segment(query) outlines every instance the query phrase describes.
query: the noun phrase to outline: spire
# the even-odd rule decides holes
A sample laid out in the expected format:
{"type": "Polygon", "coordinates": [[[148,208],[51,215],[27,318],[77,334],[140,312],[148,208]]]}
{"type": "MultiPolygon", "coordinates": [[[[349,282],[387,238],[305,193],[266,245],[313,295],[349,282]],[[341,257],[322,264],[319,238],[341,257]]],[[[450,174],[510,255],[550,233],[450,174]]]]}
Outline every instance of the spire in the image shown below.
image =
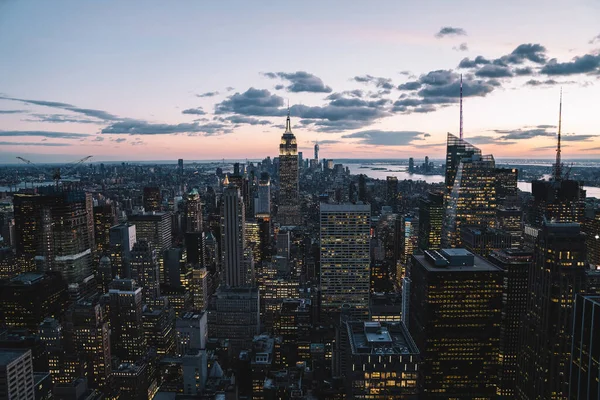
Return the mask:
{"type": "Polygon", "coordinates": [[[289,99],[288,101],[288,108],[286,124],[285,133],[292,133],[291,127],[290,114],[289,99]]]}
{"type": "Polygon", "coordinates": [[[459,134],[461,141],[463,138],[463,86],[462,73],[460,76],[460,128],[459,130],[460,134],[459,134]]]}
{"type": "Polygon", "coordinates": [[[558,133],[558,137],[556,154],[556,158],[554,174],[554,179],[558,181],[561,179],[562,175],[561,152],[561,135],[562,113],[562,87],[560,93],[559,112],[558,133]]]}

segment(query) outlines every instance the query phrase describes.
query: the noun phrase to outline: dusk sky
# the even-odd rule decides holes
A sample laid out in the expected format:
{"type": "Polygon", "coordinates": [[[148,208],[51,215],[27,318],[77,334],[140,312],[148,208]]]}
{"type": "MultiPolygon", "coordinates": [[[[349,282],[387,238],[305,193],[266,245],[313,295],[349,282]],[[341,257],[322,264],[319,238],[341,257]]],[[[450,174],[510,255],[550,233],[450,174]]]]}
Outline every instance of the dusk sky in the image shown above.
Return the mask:
{"type": "Polygon", "coordinates": [[[276,156],[289,101],[294,134],[305,157],[312,156],[313,142],[320,141],[322,158],[395,158],[420,157],[443,158],[446,132],[459,133],[459,75],[464,74],[464,138],[499,158],[552,158],[554,154],[560,87],[563,91],[563,158],[600,158],[600,3],[596,0],[545,1],[536,0],[474,1],[186,1],[0,0],[0,163],[13,162],[18,154],[36,161],[71,161],[89,154],[96,160],[251,159],[276,156]]]}

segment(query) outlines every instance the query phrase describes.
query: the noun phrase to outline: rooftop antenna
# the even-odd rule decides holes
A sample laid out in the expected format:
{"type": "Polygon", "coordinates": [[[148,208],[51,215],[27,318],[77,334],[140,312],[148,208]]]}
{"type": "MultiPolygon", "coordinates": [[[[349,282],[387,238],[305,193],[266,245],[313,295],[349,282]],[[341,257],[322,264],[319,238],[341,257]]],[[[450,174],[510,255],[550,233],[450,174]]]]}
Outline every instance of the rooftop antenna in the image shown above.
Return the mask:
{"type": "Polygon", "coordinates": [[[460,132],[460,138],[462,141],[463,137],[463,86],[462,73],[460,76],[460,132]]]}
{"type": "Polygon", "coordinates": [[[561,153],[561,134],[562,112],[562,88],[561,86],[560,95],[559,112],[558,135],[558,139],[556,153],[556,158],[555,171],[554,180],[560,180],[562,176],[561,153]]]}
{"type": "Polygon", "coordinates": [[[288,104],[288,108],[286,124],[286,128],[285,132],[287,133],[287,132],[291,133],[291,129],[290,112],[289,99],[287,100],[288,104]]]}

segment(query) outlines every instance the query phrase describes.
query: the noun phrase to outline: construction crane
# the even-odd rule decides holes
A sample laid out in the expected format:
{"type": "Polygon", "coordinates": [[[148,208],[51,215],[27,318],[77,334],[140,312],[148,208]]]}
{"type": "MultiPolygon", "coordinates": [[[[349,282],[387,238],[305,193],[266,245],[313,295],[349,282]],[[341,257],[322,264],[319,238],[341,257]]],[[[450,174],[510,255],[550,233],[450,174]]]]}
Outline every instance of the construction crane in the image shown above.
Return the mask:
{"type": "MultiPolygon", "coordinates": [[[[69,164],[69,166],[63,171],[65,175],[66,174],[71,171],[80,164],[88,160],[94,156],[87,156],[83,158],[73,162],[69,164]]],[[[54,181],[56,186],[58,186],[61,180],[62,176],[60,167],[58,167],[53,170],[52,178],[54,181]]],[[[44,174],[48,173],[42,169],[34,163],[22,157],[15,157],[25,163],[31,166],[44,174]]]]}

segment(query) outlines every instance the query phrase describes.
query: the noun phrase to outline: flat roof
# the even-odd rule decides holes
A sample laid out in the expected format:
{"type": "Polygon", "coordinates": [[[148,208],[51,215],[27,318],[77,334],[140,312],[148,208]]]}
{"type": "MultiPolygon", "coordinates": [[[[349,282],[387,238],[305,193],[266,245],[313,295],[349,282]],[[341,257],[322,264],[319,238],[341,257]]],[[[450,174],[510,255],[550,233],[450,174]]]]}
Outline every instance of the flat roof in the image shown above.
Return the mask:
{"type": "Polygon", "coordinates": [[[368,204],[362,204],[344,203],[340,204],[320,203],[320,210],[328,212],[370,212],[372,207],[368,204]]]}
{"type": "Polygon", "coordinates": [[[419,351],[403,323],[397,322],[365,322],[353,321],[348,323],[348,335],[350,340],[352,353],[357,354],[382,355],[404,355],[419,354],[419,351]]]}
{"type": "Polygon", "coordinates": [[[27,284],[31,284],[36,282],[44,278],[44,274],[29,272],[27,273],[23,273],[16,276],[11,279],[10,278],[10,282],[27,284]]]}
{"type": "MultiPolygon", "coordinates": [[[[483,258],[475,254],[474,255],[474,265],[470,266],[453,266],[449,265],[443,266],[436,266],[427,259],[424,255],[412,255],[418,262],[421,265],[427,270],[431,272],[479,272],[499,272],[502,270],[483,258]]],[[[463,249],[451,249],[454,250],[465,250],[463,249]]],[[[461,255],[468,255],[466,254],[458,254],[461,255]]]]}
{"type": "Polygon", "coordinates": [[[0,349],[0,365],[7,365],[19,358],[21,357],[29,351],[31,351],[29,349],[25,350],[25,349],[21,350],[9,349],[0,349]]]}

